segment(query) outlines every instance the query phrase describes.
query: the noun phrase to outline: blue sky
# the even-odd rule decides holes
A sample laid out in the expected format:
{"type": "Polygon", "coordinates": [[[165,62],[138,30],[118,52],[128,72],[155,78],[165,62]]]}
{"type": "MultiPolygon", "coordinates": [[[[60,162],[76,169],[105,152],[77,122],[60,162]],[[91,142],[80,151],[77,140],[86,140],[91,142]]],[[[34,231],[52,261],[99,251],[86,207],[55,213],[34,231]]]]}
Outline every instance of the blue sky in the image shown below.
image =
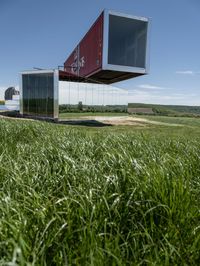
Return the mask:
{"type": "Polygon", "coordinates": [[[146,16],[152,18],[150,46],[150,74],[146,76],[133,79],[116,84],[117,87],[129,89],[131,101],[138,102],[172,104],[177,104],[200,105],[200,36],[199,32],[200,20],[200,0],[106,0],[83,0],[70,1],[64,0],[0,0],[0,99],[2,98],[4,89],[10,86],[18,86],[18,73],[23,70],[35,67],[48,68],[54,68],[62,64],[104,8],[115,10],[136,15],[146,16]]]}

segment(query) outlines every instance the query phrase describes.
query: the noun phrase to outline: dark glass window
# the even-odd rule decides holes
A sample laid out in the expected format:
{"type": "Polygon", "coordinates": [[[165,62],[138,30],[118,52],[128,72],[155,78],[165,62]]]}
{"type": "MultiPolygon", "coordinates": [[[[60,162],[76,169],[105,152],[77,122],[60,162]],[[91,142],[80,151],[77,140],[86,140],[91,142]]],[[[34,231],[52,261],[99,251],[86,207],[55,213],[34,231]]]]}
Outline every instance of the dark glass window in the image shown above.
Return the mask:
{"type": "Polygon", "coordinates": [[[37,116],[48,117],[53,117],[54,110],[53,106],[54,102],[54,74],[52,73],[48,73],[40,74],[37,73],[33,74],[24,74],[22,75],[23,97],[23,113],[25,114],[37,116]]]}
{"type": "Polygon", "coordinates": [[[147,30],[147,22],[135,19],[117,16],[113,15],[109,15],[109,34],[108,57],[108,64],[127,66],[145,68],[146,54],[147,30]]]}

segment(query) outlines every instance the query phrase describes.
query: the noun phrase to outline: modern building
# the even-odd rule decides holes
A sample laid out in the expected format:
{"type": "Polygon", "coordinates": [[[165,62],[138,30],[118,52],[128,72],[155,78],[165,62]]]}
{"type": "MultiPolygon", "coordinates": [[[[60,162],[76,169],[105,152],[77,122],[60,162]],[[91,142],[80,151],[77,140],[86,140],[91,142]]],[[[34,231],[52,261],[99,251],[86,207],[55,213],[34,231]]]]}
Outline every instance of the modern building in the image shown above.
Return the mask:
{"type": "Polygon", "coordinates": [[[58,69],[46,70],[37,70],[25,71],[20,74],[21,78],[20,91],[20,114],[27,115],[52,118],[57,119],[59,115],[59,81],[66,81],[83,82],[101,84],[111,84],[120,81],[147,74],[149,69],[148,55],[149,39],[149,21],[147,18],[134,16],[116,12],[104,10],[74,50],[65,61],[63,70],[58,69]]]}
{"type": "Polygon", "coordinates": [[[10,87],[5,90],[4,99],[7,100],[12,100],[13,99],[13,95],[19,95],[19,91],[14,88],[16,87],[10,87]]]}
{"type": "Polygon", "coordinates": [[[147,74],[149,69],[148,55],[149,39],[149,19],[145,18],[112,11],[104,10],[95,22],[64,63],[64,70],[76,75],[87,78],[94,82],[96,81],[108,84],[135,77],[142,75],[147,74]]]}

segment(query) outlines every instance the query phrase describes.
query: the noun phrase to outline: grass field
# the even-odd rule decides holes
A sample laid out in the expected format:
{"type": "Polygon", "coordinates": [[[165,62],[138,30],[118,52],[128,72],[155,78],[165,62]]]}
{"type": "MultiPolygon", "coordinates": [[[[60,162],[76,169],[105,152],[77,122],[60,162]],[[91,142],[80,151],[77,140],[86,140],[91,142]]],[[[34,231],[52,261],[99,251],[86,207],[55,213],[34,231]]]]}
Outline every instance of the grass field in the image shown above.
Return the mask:
{"type": "Polygon", "coordinates": [[[149,125],[145,127],[135,126],[115,126],[96,128],[69,126],[44,122],[0,119],[0,228],[0,265],[159,265],[198,265],[200,260],[200,120],[190,118],[148,117],[144,118],[168,123],[179,124],[179,126],[149,125]]]}
{"type": "Polygon", "coordinates": [[[200,106],[193,106],[175,105],[165,105],[153,104],[135,103],[129,103],[128,106],[130,108],[152,108],[154,113],[159,114],[167,115],[172,116],[193,116],[193,117],[198,116],[200,115],[200,106]]]}

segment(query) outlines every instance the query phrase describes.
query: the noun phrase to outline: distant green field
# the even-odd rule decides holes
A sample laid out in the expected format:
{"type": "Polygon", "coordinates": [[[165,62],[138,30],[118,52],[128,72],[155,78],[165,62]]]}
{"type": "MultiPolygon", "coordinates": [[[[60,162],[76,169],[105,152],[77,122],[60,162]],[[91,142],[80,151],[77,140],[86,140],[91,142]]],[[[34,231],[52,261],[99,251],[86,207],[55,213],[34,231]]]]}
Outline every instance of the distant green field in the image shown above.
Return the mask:
{"type": "Polygon", "coordinates": [[[200,127],[200,119],[157,117],[144,117],[147,119],[180,125],[179,126],[155,125],[139,126],[81,127],[34,121],[0,119],[0,240],[0,265],[182,265],[199,265],[200,257],[200,127]]]}
{"type": "Polygon", "coordinates": [[[135,103],[129,103],[128,106],[130,108],[152,108],[155,114],[161,115],[185,116],[200,116],[200,106],[194,106],[176,105],[163,105],[153,104],[135,103]]]}

